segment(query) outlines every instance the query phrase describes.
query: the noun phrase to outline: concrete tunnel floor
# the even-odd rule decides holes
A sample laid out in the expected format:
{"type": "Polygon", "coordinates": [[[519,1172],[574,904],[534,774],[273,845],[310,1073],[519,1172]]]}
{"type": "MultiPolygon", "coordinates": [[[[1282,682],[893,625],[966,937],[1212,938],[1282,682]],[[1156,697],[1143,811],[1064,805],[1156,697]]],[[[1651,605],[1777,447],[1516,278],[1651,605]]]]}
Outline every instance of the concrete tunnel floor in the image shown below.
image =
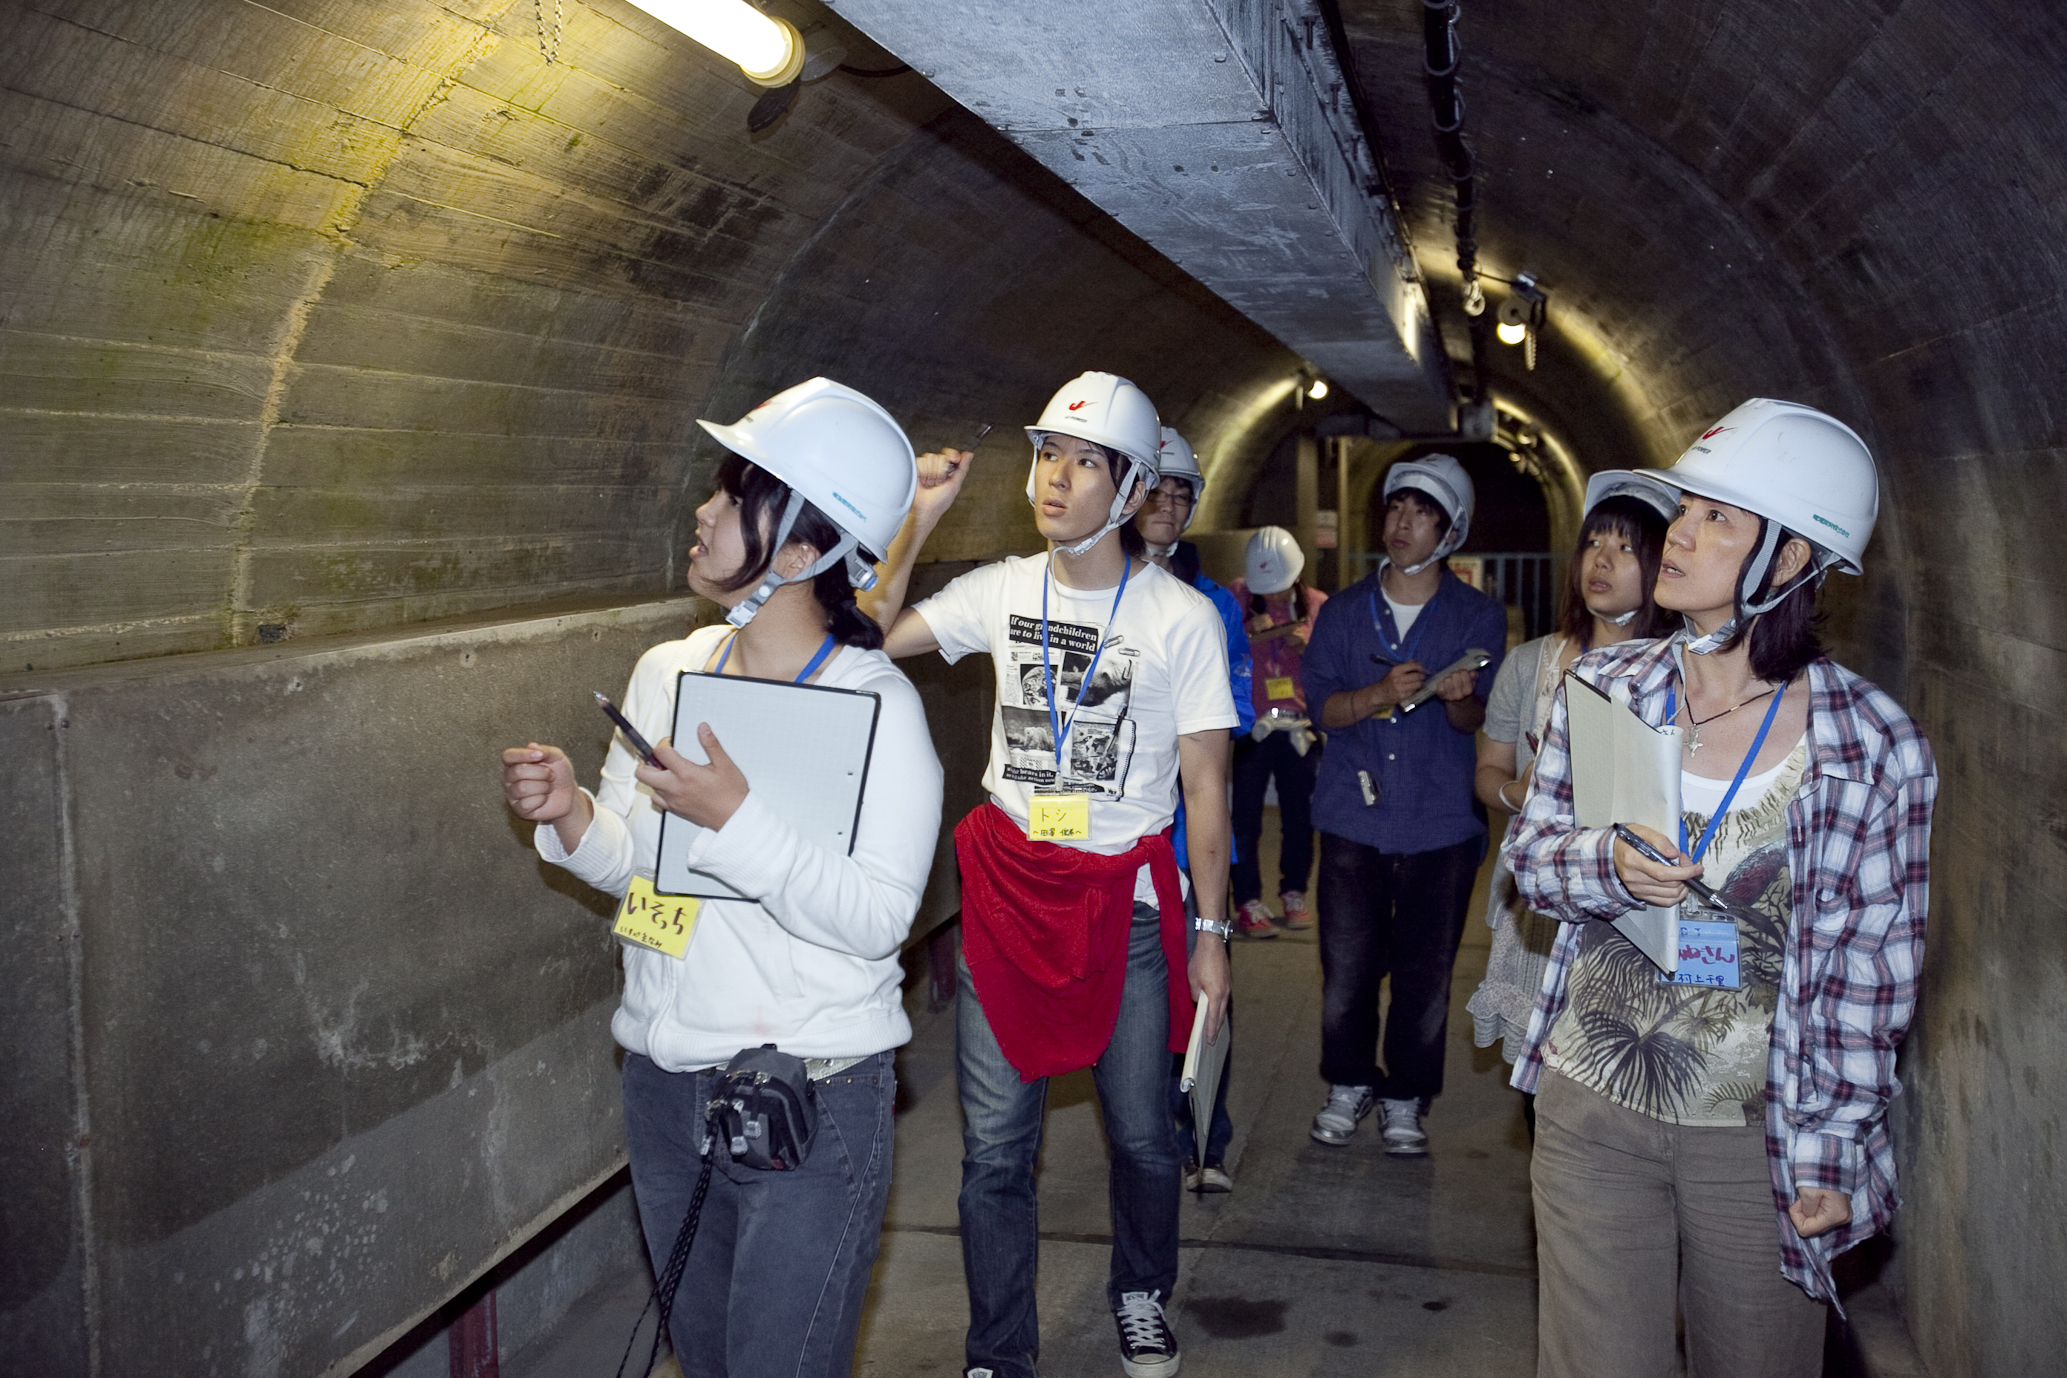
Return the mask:
{"type": "MultiPolygon", "coordinates": [[[[1535,1370],[1536,1287],[1527,1126],[1497,1048],[1473,1048],[1466,1002],[1482,977],[1492,934],[1482,921],[1491,857],[1480,870],[1453,979],[1444,1093],[1426,1120],[1432,1153],[1418,1160],[1385,1156],[1371,1118],[1346,1147],[1321,1146],[1307,1132],[1326,1091],[1318,1079],[1320,976],[1315,930],[1234,942],[1237,1036],[1231,1091],[1233,1193],[1185,1197],[1174,1321],[1187,1378],[1529,1377],[1535,1370]]],[[[967,1313],[957,1231],[961,1122],[954,1087],[954,1007],[928,1012],[923,980],[909,987],[915,1035],[898,1062],[907,1107],[897,1120],[895,1178],[853,1371],[857,1376],[960,1375],[967,1313]]],[[[1088,1071],[1051,1082],[1040,1178],[1041,1244],[1038,1290],[1044,1376],[1119,1374],[1116,1333],[1102,1296],[1110,1250],[1105,1148],[1088,1071]]],[[[585,1378],[614,1369],[652,1279],[643,1271],[594,1290],[557,1329],[501,1365],[505,1378],[585,1378]]],[[[1869,1366],[1877,1374],[1919,1373],[1903,1332],[1878,1348],[1902,1358],[1869,1366]]],[[[1276,810],[1265,823],[1264,875],[1276,876],[1276,810]]],[[[1878,1312],[1853,1302],[1855,1327],[1878,1312]]],[[[644,1361],[650,1320],[631,1368],[644,1361]]],[[[1861,1371],[1840,1360],[1826,1374],[1861,1371]]]]}

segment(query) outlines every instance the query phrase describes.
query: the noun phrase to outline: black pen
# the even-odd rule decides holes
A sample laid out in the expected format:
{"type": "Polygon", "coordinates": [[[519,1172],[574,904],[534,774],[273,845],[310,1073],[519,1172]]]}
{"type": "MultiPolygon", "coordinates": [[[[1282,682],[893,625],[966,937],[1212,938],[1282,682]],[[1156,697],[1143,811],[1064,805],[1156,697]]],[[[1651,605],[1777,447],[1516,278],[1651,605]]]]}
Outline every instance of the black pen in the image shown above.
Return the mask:
{"type": "MultiPolygon", "coordinates": [[[[1617,823],[1611,826],[1617,836],[1645,857],[1661,865],[1674,866],[1681,864],[1670,860],[1639,835],[1625,825],[1617,823]]],[[[1713,889],[1697,879],[1688,879],[1682,883],[1710,908],[1727,911],[1727,907],[1713,889]]]]}
{"type": "Polygon", "coordinates": [[[656,769],[667,769],[656,756],[652,747],[609,699],[598,691],[594,696],[600,708],[615,724],[624,735],[632,748],[644,759],[645,763],[656,769]]]}
{"type": "MultiPolygon", "coordinates": [[[[957,448],[972,453],[995,426],[991,423],[986,423],[978,430],[967,444],[957,448]]],[[[950,477],[960,469],[962,461],[950,461],[947,471],[946,476],[950,477]]]]}

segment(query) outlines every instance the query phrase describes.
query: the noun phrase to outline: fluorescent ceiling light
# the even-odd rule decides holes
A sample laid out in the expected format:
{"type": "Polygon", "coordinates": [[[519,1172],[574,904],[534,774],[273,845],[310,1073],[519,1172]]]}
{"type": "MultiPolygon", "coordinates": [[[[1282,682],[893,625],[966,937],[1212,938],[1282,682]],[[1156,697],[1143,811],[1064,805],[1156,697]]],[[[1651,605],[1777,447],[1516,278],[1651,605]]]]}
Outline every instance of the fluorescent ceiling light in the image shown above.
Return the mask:
{"type": "Polygon", "coordinates": [[[797,78],[804,60],[804,42],[795,27],[783,20],[766,15],[743,0],[632,0],[635,6],[740,66],[743,72],[758,84],[774,87],[786,85],[797,78]]]}

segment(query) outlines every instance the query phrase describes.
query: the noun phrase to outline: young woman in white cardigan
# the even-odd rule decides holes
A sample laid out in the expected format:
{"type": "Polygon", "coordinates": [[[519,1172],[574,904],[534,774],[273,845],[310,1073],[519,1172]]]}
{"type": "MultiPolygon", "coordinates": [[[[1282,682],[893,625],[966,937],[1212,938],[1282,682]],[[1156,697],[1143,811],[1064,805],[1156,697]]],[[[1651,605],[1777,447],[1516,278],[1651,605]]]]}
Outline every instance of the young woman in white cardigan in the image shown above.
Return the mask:
{"type": "Polygon", "coordinates": [[[538,853],[607,893],[623,894],[636,877],[653,879],[663,812],[699,825],[689,861],[748,897],[703,901],[681,957],[624,942],[625,990],[612,1032],[626,1051],[622,1088],[635,1195],[656,1273],[661,1272],[688,1210],[705,1147],[705,1111],[720,1069],[742,1050],[770,1043],[805,1061],[815,1090],[819,1130],[801,1169],[762,1171],[734,1162],[723,1142],[674,1304],[669,1336],[686,1375],[846,1375],[891,1180],[893,1050],[911,1037],[899,997],[899,953],[929,874],[941,808],[941,773],[916,690],[881,652],[882,632],[853,602],[913,504],[917,473],[910,442],[889,414],[865,396],[821,377],[784,391],[732,426],[699,423],[729,449],[712,496],[697,509],[689,587],[728,610],[728,622],[649,649],[634,671],[622,711],[654,748],[659,765],[643,764],[621,737],[610,746],[598,792],[579,790],[564,752],[536,743],[503,752],[505,794],[516,813],[537,824],[538,853]],[[807,841],[763,799],[706,726],[699,727],[700,765],[670,743],[678,673],[686,670],[874,692],[882,703],[853,849],[844,855],[807,841]]]}

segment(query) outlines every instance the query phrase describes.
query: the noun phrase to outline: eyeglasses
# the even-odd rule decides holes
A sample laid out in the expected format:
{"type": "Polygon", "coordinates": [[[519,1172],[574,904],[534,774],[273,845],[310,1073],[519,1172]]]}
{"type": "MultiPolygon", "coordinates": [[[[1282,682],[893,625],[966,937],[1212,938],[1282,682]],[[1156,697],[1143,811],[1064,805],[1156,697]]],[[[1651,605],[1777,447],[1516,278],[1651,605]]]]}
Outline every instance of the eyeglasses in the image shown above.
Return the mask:
{"type": "Polygon", "coordinates": [[[1158,487],[1152,495],[1160,503],[1185,508],[1192,508],[1195,504],[1195,498],[1187,484],[1174,491],[1158,487]]]}

